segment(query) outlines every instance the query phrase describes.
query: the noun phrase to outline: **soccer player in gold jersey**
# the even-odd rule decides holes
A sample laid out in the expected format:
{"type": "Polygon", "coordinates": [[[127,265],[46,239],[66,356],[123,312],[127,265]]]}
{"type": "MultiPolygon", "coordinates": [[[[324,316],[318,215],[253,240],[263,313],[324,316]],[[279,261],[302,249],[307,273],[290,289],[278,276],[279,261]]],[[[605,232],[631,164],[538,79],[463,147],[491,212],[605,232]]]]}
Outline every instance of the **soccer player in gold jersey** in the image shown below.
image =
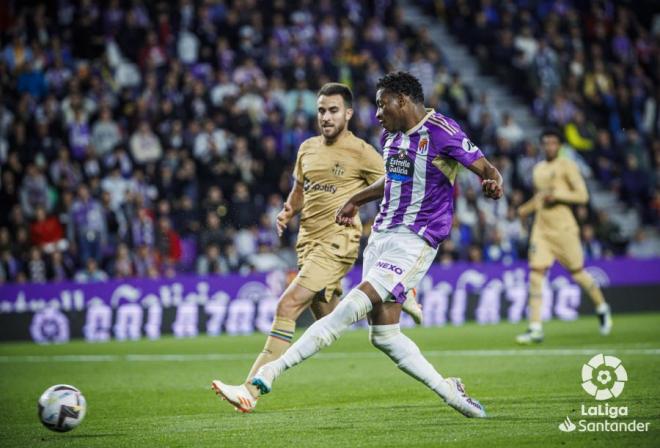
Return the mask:
{"type": "MultiPolygon", "coordinates": [[[[329,82],[320,89],[317,100],[317,119],[321,134],[303,142],[298,151],[294,172],[295,182],[282,210],[277,217],[277,230],[280,235],[294,216],[301,212],[300,227],[296,248],[298,259],[299,272],[280,298],[271,330],[263,350],[254,363],[243,385],[227,385],[217,379],[211,383],[215,392],[241,412],[251,412],[256,406],[259,390],[248,382],[262,365],[279,358],[291,345],[297,319],[305,309],[310,308],[317,319],[329,314],[336,306],[341,295],[341,280],[351,268],[358,255],[362,226],[358,219],[355,226],[347,227],[335,223],[335,213],[351,196],[384,176],[384,158],[370,145],[348,131],[348,124],[353,114],[351,89],[342,84],[329,82]]],[[[418,324],[421,319],[421,310],[412,292],[403,307],[418,324]]]]}
{"type": "Polygon", "coordinates": [[[541,136],[541,143],[546,159],[535,166],[533,172],[534,196],[518,208],[519,218],[524,219],[531,214],[536,214],[531,234],[529,250],[529,326],[527,331],[516,338],[517,342],[521,344],[538,343],[543,341],[542,316],[542,291],[543,281],[547,271],[556,260],[571,273],[573,280],[580,285],[594,303],[600,326],[600,332],[605,335],[610,333],[612,325],[610,307],[605,301],[602,291],[592,277],[583,268],[584,257],[579,234],[579,228],[570,206],[588,203],[588,193],[586,185],[575,163],[568,158],[558,157],[561,143],[561,136],[557,130],[544,130],[541,136]]]}

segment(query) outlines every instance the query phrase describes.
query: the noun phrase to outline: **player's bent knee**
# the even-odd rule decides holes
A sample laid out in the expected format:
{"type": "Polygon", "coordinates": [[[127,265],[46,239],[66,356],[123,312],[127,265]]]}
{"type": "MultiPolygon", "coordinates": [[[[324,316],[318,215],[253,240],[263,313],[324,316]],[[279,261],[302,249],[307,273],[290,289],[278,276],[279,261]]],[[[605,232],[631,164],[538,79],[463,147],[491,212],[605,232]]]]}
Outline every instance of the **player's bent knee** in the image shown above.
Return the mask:
{"type": "Polygon", "coordinates": [[[278,302],[276,309],[276,315],[282,317],[294,320],[300,315],[309,304],[310,300],[299,297],[292,293],[285,293],[278,302]]]}
{"type": "Polygon", "coordinates": [[[399,324],[393,324],[391,325],[371,325],[369,328],[369,339],[373,346],[384,352],[389,352],[391,348],[392,339],[400,334],[400,328],[399,324]]]}

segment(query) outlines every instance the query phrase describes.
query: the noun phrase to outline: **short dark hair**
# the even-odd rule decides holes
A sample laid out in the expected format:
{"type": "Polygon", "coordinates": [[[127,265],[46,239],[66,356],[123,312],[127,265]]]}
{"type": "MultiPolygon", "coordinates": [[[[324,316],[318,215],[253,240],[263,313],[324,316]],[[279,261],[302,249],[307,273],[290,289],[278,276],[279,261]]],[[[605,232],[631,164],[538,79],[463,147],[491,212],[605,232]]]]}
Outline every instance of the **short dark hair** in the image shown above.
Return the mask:
{"type": "Polygon", "coordinates": [[[317,94],[317,98],[322,95],[328,96],[335,95],[340,95],[342,98],[346,107],[348,108],[352,108],[353,95],[351,89],[347,85],[340,83],[334,82],[330,82],[332,83],[327,83],[321,87],[317,94]]]}
{"type": "Polygon", "coordinates": [[[563,137],[559,129],[555,128],[545,128],[541,133],[540,137],[538,138],[541,140],[545,137],[552,136],[556,137],[560,143],[563,141],[563,137]]]}
{"type": "Polygon", "coordinates": [[[396,72],[391,72],[380,78],[376,86],[377,90],[382,89],[399,94],[402,94],[410,97],[413,102],[418,103],[424,103],[424,96],[422,86],[418,79],[409,73],[401,71],[396,72]]]}

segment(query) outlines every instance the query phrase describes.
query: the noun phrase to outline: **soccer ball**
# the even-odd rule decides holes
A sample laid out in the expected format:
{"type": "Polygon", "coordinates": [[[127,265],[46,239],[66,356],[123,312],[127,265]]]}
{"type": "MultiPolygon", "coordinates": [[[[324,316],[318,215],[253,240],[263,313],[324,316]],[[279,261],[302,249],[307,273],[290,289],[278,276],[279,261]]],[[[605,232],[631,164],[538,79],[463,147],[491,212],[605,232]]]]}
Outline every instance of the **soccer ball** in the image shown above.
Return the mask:
{"type": "Polygon", "coordinates": [[[78,426],[84,418],[86,411],[86,400],[80,391],[76,388],[70,385],[62,384],[58,384],[47,389],[41,396],[38,401],[38,415],[41,422],[44,426],[51,430],[59,432],[66,432],[71,430],[78,426]]]}

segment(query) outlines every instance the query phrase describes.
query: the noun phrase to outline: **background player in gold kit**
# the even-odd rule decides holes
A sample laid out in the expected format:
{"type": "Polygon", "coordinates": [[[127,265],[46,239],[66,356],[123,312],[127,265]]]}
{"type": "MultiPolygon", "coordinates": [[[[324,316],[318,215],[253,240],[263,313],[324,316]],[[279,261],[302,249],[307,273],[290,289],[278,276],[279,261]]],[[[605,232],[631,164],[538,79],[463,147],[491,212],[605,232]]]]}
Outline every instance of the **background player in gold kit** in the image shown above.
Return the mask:
{"type": "Polygon", "coordinates": [[[573,280],[580,285],[594,303],[600,323],[601,334],[609,334],[612,324],[610,308],[606,302],[600,289],[594,280],[583,268],[584,257],[579,235],[579,229],[570,206],[588,203],[588,193],[586,185],[575,163],[569,159],[558,157],[561,141],[561,137],[558,131],[546,130],[541,134],[541,143],[546,159],[535,166],[533,172],[534,196],[528,201],[520,206],[518,213],[522,220],[534,212],[535,218],[530,240],[529,255],[529,327],[527,331],[516,338],[518,343],[525,344],[543,341],[542,318],[542,284],[547,271],[556,260],[571,273],[573,280]]]}
{"type": "MultiPolygon", "coordinates": [[[[354,227],[345,227],[335,223],[335,213],[351,196],[380,179],[384,174],[383,158],[371,145],[353,135],[347,128],[353,114],[351,89],[341,83],[328,83],[319,90],[317,102],[317,120],[322,134],[302,142],[298,152],[294,171],[295,183],[277,219],[277,229],[280,236],[293,216],[301,212],[300,227],[296,248],[298,256],[298,274],[280,298],[272,328],[263,350],[254,363],[246,379],[251,379],[261,366],[280,357],[291,345],[297,318],[309,306],[317,319],[330,313],[337,304],[342,293],[340,283],[357,258],[362,228],[359,218],[354,227]]],[[[213,390],[243,413],[254,409],[259,393],[258,389],[247,382],[238,386],[228,385],[218,380],[212,382],[213,390]]],[[[403,307],[418,323],[421,319],[421,312],[413,293],[403,307]]]]}

